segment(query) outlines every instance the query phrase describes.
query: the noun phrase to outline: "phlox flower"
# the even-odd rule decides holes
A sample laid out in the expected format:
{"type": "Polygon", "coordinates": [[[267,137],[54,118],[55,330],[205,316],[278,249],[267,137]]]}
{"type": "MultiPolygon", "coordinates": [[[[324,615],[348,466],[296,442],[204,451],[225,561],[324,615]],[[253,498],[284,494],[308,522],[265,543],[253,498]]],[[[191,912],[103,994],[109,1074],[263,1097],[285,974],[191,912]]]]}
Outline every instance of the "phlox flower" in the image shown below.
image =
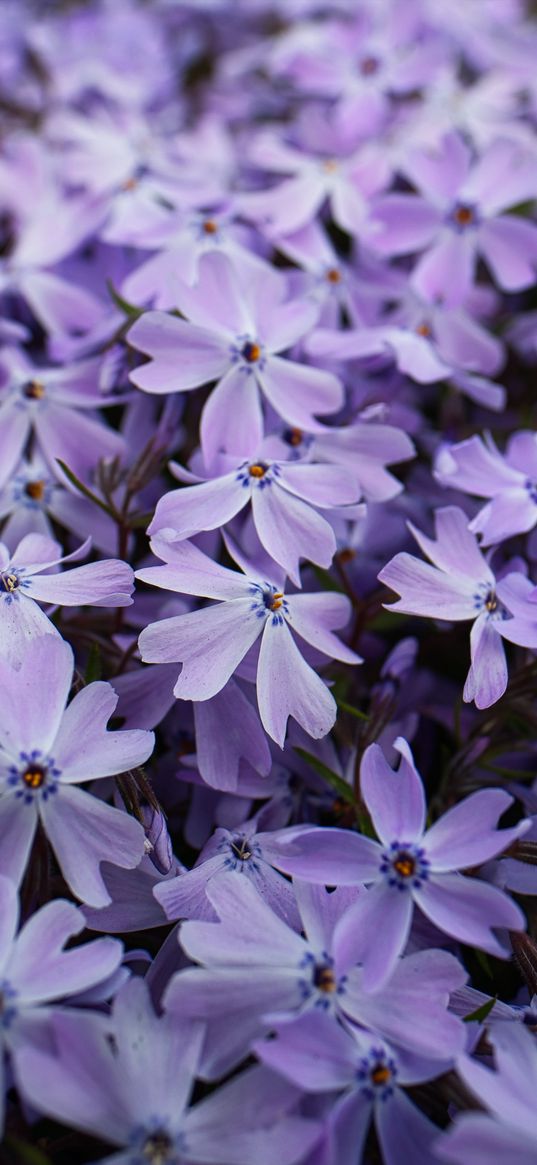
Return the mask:
{"type": "Polygon", "coordinates": [[[179,1014],[205,1020],[208,1024],[203,1061],[204,1071],[212,1078],[228,1071],[248,1053],[252,1040],[270,1031],[275,1014],[286,1019],[313,1010],[328,1014],[333,1022],[353,1023],[395,1045],[443,1066],[462,1050],[465,1036],[460,1020],[447,1011],[449,993],[465,981],[465,971],[453,956],[440,950],[420,951],[399,960],[391,969],[378,993],[367,992],[354,941],[354,912],[366,891],[339,887],[330,894],[322,887],[294,884],[304,935],[298,933],[271,909],[249,878],[223,873],[207,887],[206,893],[219,921],[183,921],[179,933],[180,943],[190,958],[203,965],[178,971],[164,993],[166,1007],[179,1014]]]}
{"type": "Polygon", "coordinates": [[[349,516],[355,516],[349,506],[360,499],[360,486],[347,469],[336,465],[318,464],[304,460],[288,462],[265,457],[262,450],[260,456],[238,463],[230,458],[221,459],[230,463],[227,471],[206,481],[176,466],[175,473],[181,479],[196,483],[163,495],[158,502],[148,533],[153,534],[164,528],[173,529],[179,539],[187,539],[203,530],[216,529],[224,525],[251,503],[252,517],[259,540],[272,559],[281,566],[296,585],[300,586],[299,558],[306,558],[324,567],[329,567],[336,551],[336,539],[332,527],[319,511],[331,511],[349,507],[349,516]]]}
{"type": "Polygon", "coordinates": [[[379,232],[372,236],[373,245],[384,255],[397,255],[423,251],[411,276],[411,283],[417,291],[431,299],[440,294],[447,305],[455,307],[464,302],[473,285],[478,257],[484,258],[497,284],[505,291],[513,291],[534,285],[537,262],[537,228],[525,219],[504,212],[517,204],[534,198],[537,192],[537,165],[533,154],[515,142],[502,137],[494,141],[475,159],[460,133],[450,132],[443,137],[437,149],[415,150],[404,164],[405,176],[418,188],[419,194],[390,193],[379,200],[373,214],[373,224],[379,232]]]}
{"type": "Polygon", "coordinates": [[[208,464],[222,451],[244,457],[259,446],[263,436],[262,396],[287,423],[312,431],[320,426],[313,415],[335,412],[343,402],[343,387],[334,374],[280,357],[279,353],[288,349],[309,330],[318,316],[318,306],[304,299],[286,300],[287,286],[283,276],[267,266],[250,264],[239,273],[225,254],[213,253],[201,257],[199,279],[195,287],[182,286],[176,295],[176,304],[186,320],[158,312],[146,312],[132,327],[128,336],[130,344],[152,358],[130,374],[132,382],[147,392],[164,393],[190,390],[214,380],[218,381],[203,409],[200,431],[203,453],[208,464]]]}
{"type": "Polygon", "coordinates": [[[496,702],[506,690],[508,675],[502,639],[527,647],[537,647],[537,608],[532,599],[534,587],[521,573],[511,573],[498,580],[480,550],[475,535],[470,532],[466,515],[457,507],[446,507],[435,511],[436,541],[428,538],[409,523],[409,527],[420,547],[432,562],[432,566],[405,552],[399,553],[379,572],[378,578],[402,597],[387,609],[447,621],[473,621],[470,638],[471,664],[462,696],[467,703],[474,700],[478,708],[487,708],[496,702]]]}
{"type": "Polygon", "coordinates": [[[3,695],[0,707],[0,871],[19,883],[26,869],[34,836],[40,823],[47,836],[67,884],[76,896],[92,905],[103,905],[110,901],[99,867],[104,860],[129,869],[137,866],[144,853],[144,832],[139,822],[74,785],[119,774],[145,762],[153,748],[154,734],[140,729],[108,733],[105,727],[117,704],[117,696],[109,683],[93,682],[78,692],[66,709],[74,669],[73,650],[58,636],[42,635],[27,644],[17,671],[0,660],[0,681],[3,695]]]}
{"type": "Polygon", "coordinates": [[[490,929],[500,927],[516,930],[524,928],[524,917],[518,906],[498,888],[480,880],[463,876],[460,871],[483,864],[509,847],[530,826],[527,820],[510,829],[496,830],[493,825],[512,802],[512,796],[499,789],[481,789],[444,814],[428,831],[425,827],[426,804],[423,786],[407,742],[399,738],[395,745],[401,759],[396,773],[388,764],[378,744],[366,748],[360,770],[361,793],[380,841],[339,829],[312,828],[280,834],[277,845],[281,852],[281,869],[319,884],[356,885],[364,882],[370,887],[349,911],[346,922],[346,939],[363,967],[363,982],[365,990],[377,991],[385,985],[409,939],[415,904],[438,928],[459,940],[505,958],[509,953],[490,929]]]}
{"type": "Polygon", "coordinates": [[[355,1165],[360,1159],[370,1122],[374,1121],[385,1165],[406,1165],[410,1144],[413,1165],[431,1165],[431,1144],[438,1139],[438,1128],[416,1107],[405,1093],[404,1087],[423,1082],[439,1074],[439,1067],[415,1057],[398,1054],[380,1038],[354,1028],[351,1032],[333,1023],[322,1011],[308,1012],[289,1023],[276,1024],[272,1038],[254,1043],[255,1052],[262,1061],[294,1084],[314,1093],[338,1092],[340,1096],[327,1115],[327,1139],[332,1149],[334,1165],[355,1165]]]}
{"type": "Polygon", "coordinates": [[[531,531],[537,523],[537,435],[531,431],[521,431],[510,437],[504,456],[500,452],[489,434],[485,441],[475,435],[442,451],[438,457],[435,475],[442,484],[473,495],[489,499],[469,524],[469,529],[480,536],[485,547],[495,544],[517,534],[531,531]]]}
{"type": "MultiPolygon", "coordinates": [[[[2,1003],[0,1011],[0,1041],[3,1051],[12,1054],[16,1077],[17,1055],[20,1049],[42,1040],[44,1027],[53,1005],[85,992],[115,975],[121,962],[123,951],[122,944],[111,937],[102,938],[65,950],[66,943],[86,928],[86,922],[82,911],[66,900],[59,899],[49,902],[27,920],[17,934],[19,919],[19,902],[16,887],[8,878],[0,876],[0,995],[2,1003]]],[[[3,1127],[4,1082],[0,1079],[0,1128],[3,1127]]],[[[3,1055],[0,1067],[3,1078],[5,1065],[3,1055]]],[[[24,1079],[16,1081],[24,1092],[24,1079]]]]}
{"type": "Polygon", "coordinates": [[[115,997],[110,1025],[95,1014],[54,1016],[55,1055],[48,1050],[24,1049],[19,1061],[26,1094],[37,1110],[110,1143],[116,1150],[100,1160],[100,1165],[180,1165],[184,1160],[201,1165],[271,1165],[276,1159],[283,1165],[296,1165],[318,1135],[319,1125],[292,1114],[301,1092],[261,1066],[242,1075],[192,1107],[190,1099],[199,1063],[203,1025],[166,1013],[156,1016],[145,982],[132,978],[115,997]]]}
{"type": "Polygon", "coordinates": [[[48,537],[40,534],[26,534],[12,554],[6,546],[0,542],[0,657],[8,661],[15,667],[19,666],[28,644],[39,636],[59,634],[44,611],[38,606],[40,602],[71,606],[89,605],[118,607],[132,604],[133,570],[127,563],[118,559],[102,560],[61,572],[54,570],[62,563],[78,559],[88,551],[90,539],[70,555],[62,556],[60,544],[48,537]]]}
{"type": "Polygon", "coordinates": [[[317,739],[327,734],[336,719],[336,704],[326,685],[301,655],[292,631],[323,654],[351,665],[361,662],[359,657],[333,634],[333,629],[345,625],[351,612],[347,597],[337,593],[286,595],[280,583],[230,570],[211,560],[191,543],[178,541],[172,531],[164,530],[152,539],[152,549],[167,565],[146,568],[136,572],[137,579],[169,590],[219,600],[213,604],[193,612],[164,619],[145,628],[138,639],[142,660],[152,663],[182,662],[182,669],[174,689],[177,699],[208,700],[223,688],[248,652],[261,636],[257,669],[257,696],[261,720],[267,734],[283,748],[288,717],[293,716],[309,735],[317,739]]]}
{"type": "Polygon", "coordinates": [[[492,1069],[467,1056],[461,1056],[456,1067],[465,1084],[487,1111],[459,1115],[446,1137],[436,1143],[435,1149],[438,1159],[458,1165],[466,1165],[470,1161],[475,1165],[508,1165],[516,1160],[516,1165],[533,1165],[537,1152],[537,1134],[535,1120],[535,1097],[537,1085],[537,1051],[533,1035],[520,1024],[503,1023],[494,1025],[487,1033],[487,1042],[492,1045],[494,1060],[492,1069]]]}

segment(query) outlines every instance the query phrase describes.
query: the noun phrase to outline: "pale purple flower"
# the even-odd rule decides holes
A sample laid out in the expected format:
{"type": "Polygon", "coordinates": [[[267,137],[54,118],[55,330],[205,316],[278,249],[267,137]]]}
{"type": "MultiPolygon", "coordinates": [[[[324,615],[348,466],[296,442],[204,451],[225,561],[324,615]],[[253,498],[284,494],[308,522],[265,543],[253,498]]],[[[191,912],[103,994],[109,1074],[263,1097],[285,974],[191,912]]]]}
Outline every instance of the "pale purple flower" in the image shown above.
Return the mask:
{"type": "Polygon", "coordinates": [[[388,183],[389,171],[381,152],[367,144],[352,153],[334,130],[321,155],[308,154],[288,144],[269,130],[260,133],[254,141],[250,150],[250,157],[260,168],[271,173],[292,175],[272,188],[237,196],[237,204],[242,213],[251,218],[272,238],[294,232],[314,220],[319,210],[328,201],[334,222],[352,235],[367,233],[370,201],[388,183]]]}
{"type": "Polygon", "coordinates": [[[276,1024],[272,1038],[254,1043],[254,1050],[263,1063],[272,1068],[292,1083],[314,1093],[332,1093],[336,1091],[341,1094],[327,1116],[329,1142],[331,1146],[333,1165],[353,1165],[360,1160],[370,1122],[374,1121],[385,1165],[408,1165],[408,1144],[412,1144],[412,1165],[430,1165],[432,1142],[438,1139],[438,1129],[412,1102],[403,1091],[404,1087],[424,1082],[439,1074],[439,1065],[419,1057],[400,1055],[380,1038],[354,1028],[351,1032],[336,1024],[324,1012],[310,1011],[291,1022],[276,1024]]]}
{"type": "Polygon", "coordinates": [[[497,788],[478,791],[444,814],[429,830],[425,830],[426,804],[422,781],[415,768],[408,744],[400,738],[395,744],[401,758],[397,772],[391,770],[378,744],[367,747],[360,768],[361,793],[380,841],[337,829],[303,828],[280,835],[277,845],[281,853],[281,869],[319,884],[357,885],[364,882],[370,887],[350,910],[346,920],[346,940],[363,966],[363,983],[366,990],[376,991],[384,987],[408,941],[415,904],[438,929],[471,946],[477,946],[501,958],[510,956],[491,928],[523,929],[525,916],[506,894],[486,882],[463,876],[460,871],[480,865],[502,852],[528,829],[527,820],[510,829],[497,831],[494,827],[500,815],[513,803],[509,794],[497,788]]]}
{"type": "Polygon", "coordinates": [[[475,1165],[509,1165],[516,1161],[516,1165],[534,1165],[537,1152],[537,1132],[535,1120],[535,1096],[537,1085],[537,1049],[533,1035],[521,1025],[504,1023],[494,1025],[487,1033],[487,1042],[491,1044],[494,1052],[494,1068],[487,1067],[468,1056],[461,1057],[457,1065],[457,1069],[466,1085],[490,1115],[479,1112],[466,1113],[459,1116],[445,1138],[435,1144],[435,1151],[439,1159],[458,1165],[466,1165],[470,1161],[475,1165]]]}
{"type": "Polygon", "coordinates": [[[537,625],[532,604],[533,585],[520,573],[511,573],[498,581],[480,550],[475,535],[470,532],[466,515],[457,507],[447,507],[435,511],[436,541],[428,538],[409,523],[409,528],[421,548],[434,565],[430,565],[405,552],[398,553],[379,573],[378,578],[402,597],[387,609],[447,621],[473,621],[470,638],[471,666],[465,684],[463,697],[466,702],[474,700],[478,708],[488,708],[502,696],[507,686],[507,667],[502,639],[528,647],[537,647],[537,625]]]}
{"type": "Polygon", "coordinates": [[[100,458],[121,457],[125,450],[125,442],[120,434],[106,425],[95,413],[96,407],[117,403],[118,398],[106,394],[99,389],[98,380],[102,360],[92,358],[59,368],[35,367],[19,349],[10,348],[2,351],[0,358],[0,373],[2,380],[0,391],[0,456],[1,460],[0,483],[4,484],[19,463],[30,437],[34,437],[37,448],[53,476],[64,480],[56,459],[61,459],[80,479],[89,480],[100,458]]]}
{"type": "Polygon", "coordinates": [[[154,895],[170,921],[182,919],[214,919],[218,917],[206,892],[214,880],[224,874],[251,881],[260,895],[276,913],[294,928],[299,928],[300,921],[292,885],[274,868],[273,857],[278,859],[278,849],[274,846],[279,831],[264,831],[256,816],[234,830],[218,828],[204,846],[193,868],[155,886],[154,895]]]}
{"type": "Polygon", "coordinates": [[[67,883],[75,895],[91,905],[103,905],[110,901],[99,866],[104,860],[130,869],[138,865],[144,851],[144,833],[140,824],[133,818],[74,786],[124,772],[144,762],[153,750],[154,734],[141,730],[106,732],[106,726],[118,701],[111,684],[96,681],[79,691],[66,709],[73,676],[74,661],[71,647],[57,636],[41,635],[26,646],[17,671],[0,661],[0,676],[3,694],[0,710],[0,871],[19,883],[24,873],[38,824],[42,825],[67,883]]]}
{"type": "Polygon", "coordinates": [[[355,665],[361,659],[334,635],[333,630],[347,623],[351,606],[346,596],[336,593],[285,595],[282,584],[232,571],[211,560],[191,543],[178,541],[171,531],[162,531],[151,540],[154,551],[167,564],[135,572],[140,580],[174,591],[221,600],[205,608],[150,624],[138,638],[143,661],[154,663],[182,662],[183,667],[173,691],[177,699],[208,700],[223,688],[248,652],[261,636],[257,669],[257,694],[260,717],[266,732],[283,748],[289,715],[299,722],[309,735],[317,739],[327,734],[336,719],[336,704],[326,685],[301,655],[292,632],[330,658],[355,665]]]}
{"type": "MultiPolygon", "coordinates": [[[[41,1042],[52,1005],[86,992],[113,976],[120,966],[123,952],[122,944],[109,936],[65,950],[66,943],[86,928],[86,922],[82,911],[66,900],[58,899],[48,903],[26,921],[18,934],[19,904],[16,886],[8,879],[0,875],[0,908],[1,922],[0,945],[0,1039],[3,1052],[12,1053],[16,1073],[18,1051],[30,1045],[41,1042]]],[[[0,1068],[0,1128],[3,1124],[5,1058],[3,1053],[0,1068]]],[[[16,1082],[24,1093],[24,1078],[16,1082]]]]}
{"type": "Polygon", "coordinates": [[[436,149],[414,151],[404,165],[405,174],[419,190],[419,195],[392,193],[380,198],[373,214],[373,226],[378,228],[372,239],[375,247],[384,255],[398,255],[426,250],[412,273],[411,282],[417,291],[431,299],[440,294],[447,305],[456,307],[463,302],[473,286],[478,256],[484,258],[497,284],[505,291],[513,291],[532,286],[535,282],[537,265],[537,228],[525,218],[503,213],[519,203],[535,198],[537,191],[537,164],[532,153],[507,139],[497,139],[474,160],[470,148],[459,133],[452,132],[445,135],[436,149]]]}
{"type": "Polygon", "coordinates": [[[2,658],[17,667],[31,642],[40,636],[58,634],[56,629],[38,603],[73,606],[86,605],[120,607],[132,604],[133,576],[132,568],[120,559],[101,560],[65,571],[57,571],[58,565],[81,558],[88,552],[90,539],[70,555],[62,556],[60,544],[42,534],[27,534],[11,554],[7,546],[0,542],[0,651],[2,658]]]}
{"type": "Polygon", "coordinates": [[[343,387],[332,373],[282,358],[278,353],[287,350],[311,328],[319,312],[314,303],[303,300],[286,300],[286,280],[272,268],[250,265],[238,273],[226,255],[213,253],[200,259],[200,277],[195,287],[184,286],[176,295],[177,306],[187,320],[156,312],[145,313],[130,330],[129,342],[153,359],[130,374],[132,382],[147,392],[164,393],[191,390],[210,381],[218,380],[203,410],[200,433],[205,458],[209,465],[220,451],[247,458],[258,448],[264,433],[260,393],[278,414],[290,424],[313,431],[320,426],[313,414],[335,412],[343,402],[343,387]]]}
{"type": "Polygon", "coordinates": [[[483,545],[487,546],[498,543],[516,534],[529,532],[537,523],[537,435],[532,431],[516,432],[509,440],[505,454],[501,454],[490,435],[484,440],[475,435],[442,451],[438,457],[435,475],[442,484],[473,495],[490,499],[469,523],[470,530],[481,535],[483,545]]]}
{"type": "Polygon", "coordinates": [[[332,527],[319,511],[343,510],[359,500],[361,488],[346,468],[303,460],[292,462],[274,460],[264,456],[262,448],[260,455],[248,461],[233,462],[231,458],[221,459],[231,463],[227,471],[206,481],[177,467],[174,473],[181,479],[198,483],[163,495],[158,502],[154,516],[148,528],[148,534],[157,533],[164,528],[173,529],[178,539],[187,539],[203,530],[211,530],[224,526],[250,502],[254,525],[261,544],[273,560],[281,566],[296,585],[300,586],[299,558],[306,558],[324,567],[329,567],[336,551],[336,540],[332,527]]]}
{"type": "Polygon", "coordinates": [[[295,885],[305,938],[285,923],[259,894],[250,879],[223,872],[205,891],[220,921],[186,921],[180,928],[180,942],[187,954],[204,966],[180,971],[171,981],[165,996],[166,1007],[176,1012],[208,1021],[203,1068],[213,1078],[238,1063],[248,1051],[251,1041],[271,1029],[273,1015],[288,1018],[316,1009],[377,1034],[394,1045],[446,1065],[463,1047],[465,1034],[460,1022],[446,1010],[450,991],[461,985],[466,976],[460,964],[447,952],[431,950],[410,955],[391,968],[383,987],[375,994],[365,990],[364,973],[356,953],[353,935],[354,909],[366,893],[340,887],[330,894],[322,887],[295,885]]]}
{"type": "Polygon", "coordinates": [[[26,1096],[37,1110],[109,1143],[117,1150],[100,1165],[178,1165],[184,1160],[202,1165],[234,1165],[239,1160],[246,1165],[273,1165],[275,1158],[284,1165],[296,1165],[319,1134],[318,1124],[293,1115],[300,1092],[262,1066],[249,1071],[192,1107],[189,1102],[199,1063],[203,1026],[188,1019],[155,1014],[145,982],[134,978],[117,994],[110,1024],[95,1014],[55,1015],[53,1025],[57,1053],[25,1048],[18,1060],[26,1096]]]}

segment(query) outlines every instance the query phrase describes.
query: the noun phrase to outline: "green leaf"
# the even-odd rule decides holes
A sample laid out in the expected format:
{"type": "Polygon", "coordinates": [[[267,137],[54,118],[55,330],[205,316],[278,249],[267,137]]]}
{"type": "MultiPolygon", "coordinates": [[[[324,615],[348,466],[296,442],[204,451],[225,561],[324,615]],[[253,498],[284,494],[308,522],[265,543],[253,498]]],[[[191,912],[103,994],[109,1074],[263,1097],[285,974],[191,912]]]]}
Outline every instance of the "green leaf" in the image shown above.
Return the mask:
{"type": "Polygon", "coordinates": [[[121,296],[114,287],[110,279],[106,280],[109,293],[116,307],[125,314],[128,318],[133,320],[138,318],[144,313],[144,309],[130,303],[121,296]]]}
{"type": "Polygon", "coordinates": [[[335,591],[339,593],[345,593],[344,589],[329,571],[315,565],[316,564],[311,564],[316,578],[324,590],[335,591]]]}
{"type": "Polygon", "coordinates": [[[355,806],[355,798],[352,788],[336,773],[316,757],[305,749],[295,746],[294,751],[319,775],[333,788],[342,799],[355,806]]]}
{"type": "Polygon", "coordinates": [[[115,519],[115,515],[112,509],[86,486],[83,482],[81,482],[70,468],[66,464],[63,460],[56,458],[57,462],[65,475],[74,487],[87,498],[96,505],[100,507],[107,515],[115,519]]]}
{"type": "Polygon", "coordinates": [[[485,952],[477,948],[473,948],[473,952],[481,968],[490,980],[493,980],[493,975],[489,959],[485,952]]]}
{"type": "Polygon", "coordinates": [[[93,643],[90,648],[84,677],[86,685],[96,681],[100,680],[102,673],[101,655],[98,643],[93,643]]]}
{"type": "Polygon", "coordinates": [[[363,721],[368,722],[370,718],[369,715],[356,708],[352,705],[341,699],[337,699],[338,707],[356,718],[363,721]]]}
{"type": "Polygon", "coordinates": [[[17,1156],[17,1160],[13,1165],[53,1165],[50,1157],[37,1147],[24,1142],[19,1138],[12,1135],[7,1135],[4,1142],[6,1147],[12,1149],[17,1156]]]}
{"type": "Polygon", "coordinates": [[[478,1022],[484,1022],[492,1010],[497,1000],[497,997],[492,997],[472,1012],[463,1017],[463,1021],[467,1023],[475,1021],[478,1022]]]}

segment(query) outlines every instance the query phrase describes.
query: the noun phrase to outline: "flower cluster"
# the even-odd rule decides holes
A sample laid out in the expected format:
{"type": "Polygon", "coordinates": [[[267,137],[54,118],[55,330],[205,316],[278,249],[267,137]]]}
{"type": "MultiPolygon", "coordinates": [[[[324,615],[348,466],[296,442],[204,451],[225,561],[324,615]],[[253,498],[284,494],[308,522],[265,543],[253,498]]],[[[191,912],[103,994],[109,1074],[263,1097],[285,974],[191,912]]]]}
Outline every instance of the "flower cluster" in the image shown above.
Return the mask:
{"type": "Polygon", "coordinates": [[[0,12],[0,1097],[0,1161],[116,1165],[503,1165],[536,1161],[537,1008],[537,748],[537,435],[533,382],[537,351],[537,25],[531,0],[95,0],[4,0],[0,12]]]}

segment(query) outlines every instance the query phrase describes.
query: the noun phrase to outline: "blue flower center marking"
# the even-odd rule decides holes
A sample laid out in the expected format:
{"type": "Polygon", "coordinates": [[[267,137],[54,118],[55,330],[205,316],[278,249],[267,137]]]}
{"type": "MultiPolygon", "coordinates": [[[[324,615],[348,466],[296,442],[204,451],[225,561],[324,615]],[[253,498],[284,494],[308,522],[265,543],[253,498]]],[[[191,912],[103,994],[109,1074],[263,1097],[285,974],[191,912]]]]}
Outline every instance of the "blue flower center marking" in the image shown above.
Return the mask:
{"type": "Polygon", "coordinates": [[[535,480],[527,479],[525,483],[525,487],[529,495],[530,499],[533,503],[537,505],[537,481],[535,480]]]}
{"type": "Polygon", "coordinates": [[[428,878],[429,874],[429,862],[422,848],[405,842],[394,841],[382,852],[380,869],[389,885],[401,891],[412,889],[419,889],[428,878]]]}
{"type": "Polygon", "coordinates": [[[13,1020],[17,1014],[17,1008],[14,1003],[17,996],[17,992],[6,979],[0,982],[0,1028],[5,1030],[9,1028],[13,1020]]]}
{"type": "Polygon", "coordinates": [[[237,471],[236,481],[240,481],[244,488],[256,487],[262,490],[272,485],[275,477],[276,479],[280,474],[280,469],[276,464],[261,461],[257,462],[245,462],[240,465],[237,471]]]}
{"type": "Polygon", "coordinates": [[[288,617],[288,605],[283,592],[278,590],[273,584],[266,582],[262,585],[253,583],[249,591],[255,596],[251,608],[256,614],[258,618],[265,618],[272,615],[272,625],[283,625],[284,617],[288,617]]]}
{"type": "Polygon", "coordinates": [[[28,804],[32,803],[36,797],[41,797],[46,801],[49,797],[57,792],[58,782],[61,771],[55,764],[54,758],[45,755],[38,749],[29,752],[19,752],[20,765],[10,765],[8,772],[8,785],[15,790],[15,796],[28,804]]]}
{"type": "Polygon", "coordinates": [[[395,1081],[397,1074],[396,1066],[392,1058],[388,1056],[384,1048],[372,1048],[367,1056],[362,1059],[358,1067],[356,1075],[362,1095],[370,1101],[378,1100],[385,1101],[393,1094],[395,1081]]]}

